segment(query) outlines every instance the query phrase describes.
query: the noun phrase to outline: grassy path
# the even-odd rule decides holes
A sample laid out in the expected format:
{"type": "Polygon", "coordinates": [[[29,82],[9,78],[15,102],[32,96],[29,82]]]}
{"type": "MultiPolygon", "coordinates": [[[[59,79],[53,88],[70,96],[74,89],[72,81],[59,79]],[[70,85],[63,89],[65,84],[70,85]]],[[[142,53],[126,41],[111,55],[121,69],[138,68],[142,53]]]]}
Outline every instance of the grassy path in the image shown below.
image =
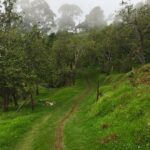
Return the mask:
{"type": "Polygon", "coordinates": [[[56,89],[56,91],[51,93],[52,92],[46,91],[42,91],[40,98],[51,99],[55,100],[56,104],[54,107],[50,108],[46,108],[44,112],[43,110],[45,108],[41,108],[42,110],[41,114],[39,110],[39,114],[37,119],[30,123],[30,127],[25,133],[21,135],[21,138],[17,141],[15,145],[17,145],[12,149],[17,150],[63,150],[65,149],[65,145],[64,138],[65,140],[64,133],[64,129],[67,123],[74,115],[77,111],[79,106],[82,101],[83,100],[87,98],[90,94],[91,89],[88,81],[84,79],[84,81],[80,82],[79,80],[75,86],[62,88],[60,89],[56,89]]]}
{"type": "Polygon", "coordinates": [[[76,85],[68,87],[64,87],[57,89],[40,89],[40,95],[37,97],[37,106],[34,112],[29,111],[28,105],[22,111],[17,113],[13,111],[7,113],[0,113],[0,150],[97,150],[101,149],[104,150],[108,149],[121,150],[127,149],[138,150],[136,149],[145,150],[150,150],[150,122],[149,118],[150,114],[149,87],[143,84],[136,87],[133,87],[130,83],[127,75],[121,74],[113,74],[108,76],[102,75],[98,78],[101,84],[100,90],[103,94],[97,102],[96,99],[96,86],[97,76],[90,74],[87,76],[83,74],[76,83],[76,85]],[[40,99],[57,102],[53,107],[46,107],[38,103],[40,99]]]}
{"type": "Polygon", "coordinates": [[[34,138],[37,136],[38,136],[39,132],[40,132],[40,128],[45,125],[45,124],[51,116],[51,114],[46,114],[48,115],[44,116],[35,123],[37,124],[33,124],[35,125],[31,128],[31,130],[25,134],[23,139],[22,140],[16,148],[16,150],[32,150],[32,146],[34,138]]]}
{"type": "Polygon", "coordinates": [[[86,94],[87,96],[90,90],[89,88],[87,89],[86,89],[80,94],[74,97],[73,102],[73,104],[70,110],[64,115],[59,122],[55,132],[56,136],[55,134],[55,150],[64,150],[64,138],[63,138],[65,123],[66,125],[67,120],[69,120],[72,115],[76,112],[80,101],[86,97],[86,94]]]}

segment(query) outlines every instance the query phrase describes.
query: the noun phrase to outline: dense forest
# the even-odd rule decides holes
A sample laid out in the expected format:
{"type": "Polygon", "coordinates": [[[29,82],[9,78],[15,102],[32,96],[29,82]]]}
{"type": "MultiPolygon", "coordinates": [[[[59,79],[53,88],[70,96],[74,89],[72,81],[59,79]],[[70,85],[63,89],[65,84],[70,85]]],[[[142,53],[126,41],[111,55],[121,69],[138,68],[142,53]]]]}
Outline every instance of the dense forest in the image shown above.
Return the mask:
{"type": "Polygon", "coordinates": [[[122,9],[116,13],[114,20],[111,24],[107,25],[107,22],[105,21],[103,12],[99,6],[92,9],[83,22],[76,25],[76,19],[81,15],[82,11],[78,6],[66,4],[60,7],[59,11],[61,15],[56,21],[55,19],[55,15],[49,7],[46,1],[35,0],[31,2],[26,0],[16,3],[16,0],[5,0],[0,2],[1,9],[0,14],[0,88],[1,104],[3,108],[3,111],[8,111],[8,106],[13,100],[16,107],[19,99],[31,99],[32,109],[34,109],[34,104],[33,95],[39,93],[38,89],[39,85],[44,85],[48,87],[58,87],[75,84],[76,73],[78,69],[89,67],[97,67],[100,72],[108,74],[112,72],[126,72],[139,65],[150,62],[150,7],[148,3],[144,4],[144,3],[134,6],[124,2],[122,2],[122,9]],[[53,32],[56,28],[57,25],[57,32],[53,32]]]}
{"type": "Polygon", "coordinates": [[[84,17],[85,13],[78,5],[72,4],[64,4],[58,9],[58,13],[54,13],[51,7],[51,1],[43,0],[0,0],[0,150],[103,150],[150,150],[150,39],[150,0],[141,1],[140,3],[132,4],[132,1],[124,0],[117,1],[120,5],[119,9],[107,18],[105,13],[101,7],[97,6],[93,8],[84,17]]]}

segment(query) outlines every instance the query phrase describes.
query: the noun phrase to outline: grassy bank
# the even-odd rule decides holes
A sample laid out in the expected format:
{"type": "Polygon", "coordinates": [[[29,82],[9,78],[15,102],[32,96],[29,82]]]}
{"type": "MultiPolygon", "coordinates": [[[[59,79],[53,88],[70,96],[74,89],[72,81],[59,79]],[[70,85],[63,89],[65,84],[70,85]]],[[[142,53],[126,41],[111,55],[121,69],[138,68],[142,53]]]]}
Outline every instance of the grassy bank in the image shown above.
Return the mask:
{"type": "Polygon", "coordinates": [[[29,149],[29,145],[31,150],[32,149],[41,150],[54,149],[54,133],[56,125],[56,124],[61,117],[67,112],[72,104],[72,101],[73,97],[81,92],[85,85],[85,83],[83,82],[76,82],[78,83],[74,86],[70,87],[66,87],[59,89],[47,89],[41,88],[40,91],[40,95],[37,97],[35,97],[36,103],[36,107],[34,112],[30,111],[30,106],[25,106],[18,112],[16,112],[12,106],[12,110],[7,113],[0,113],[0,148],[1,150],[24,149],[29,149]],[[41,100],[54,101],[55,103],[56,104],[52,107],[43,105],[38,101],[41,100]],[[44,121],[45,116],[49,116],[45,122],[44,121]],[[32,136],[31,139],[27,138],[28,136],[32,136]],[[34,129],[37,128],[39,129],[34,129]]]}
{"type": "Polygon", "coordinates": [[[66,150],[77,150],[75,149],[84,150],[107,150],[111,149],[116,150],[138,150],[136,149],[145,150],[150,150],[150,85],[150,77],[149,73],[150,69],[150,64],[126,74],[112,74],[108,76],[102,75],[100,77],[100,81],[101,85],[100,90],[102,95],[97,102],[96,99],[96,94],[94,89],[93,93],[83,101],[77,113],[70,120],[66,126],[65,131],[65,144],[66,150]]]}
{"type": "Polygon", "coordinates": [[[8,113],[0,113],[0,150],[50,150],[54,150],[55,140],[55,132],[59,122],[71,108],[75,100],[78,100],[79,95],[87,88],[89,92],[83,96],[78,105],[77,109],[65,123],[64,136],[64,146],[65,150],[110,150],[149,150],[150,148],[150,81],[149,76],[150,66],[149,64],[138,69],[136,69],[126,74],[113,74],[107,75],[103,74],[99,76],[100,86],[100,91],[102,95],[100,96],[98,102],[96,99],[97,73],[90,71],[92,70],[79,72],[77,82],[75,86],[56,89],[47,89],[41,88],[39,97],[35,97],[36,103],[36,108],[33,113],[28,105],[23,107],[20,112],[15,112],[13,106],[8,113]],[[50,102],[54,101],[55,102],[54,106],[46,106],[39,100],[45,100],[50,102]]]}

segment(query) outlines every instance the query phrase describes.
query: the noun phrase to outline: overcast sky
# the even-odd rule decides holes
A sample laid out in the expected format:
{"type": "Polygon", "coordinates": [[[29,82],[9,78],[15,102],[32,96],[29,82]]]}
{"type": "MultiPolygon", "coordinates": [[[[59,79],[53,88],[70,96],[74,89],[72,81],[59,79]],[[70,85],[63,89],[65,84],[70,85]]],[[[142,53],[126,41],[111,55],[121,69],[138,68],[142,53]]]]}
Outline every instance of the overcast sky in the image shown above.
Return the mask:
{"type": "MultiPolygon", "coordinates": [[[[121,0],[47,0],[49,3],[52,10],[57,14],[57,11],[60,6],[66,3],[71,4],[75,4],[77,5],[83,10],[84,14],[88,14],[91,9],[96,6],[100,6],[104,11],[106,17],[107,17],[111,14],[115,12],[119,7],[121,0]]],[[[140,2],[141,1],[145,1],[143,0],[130,0],[134,3],[140,2]]]]}

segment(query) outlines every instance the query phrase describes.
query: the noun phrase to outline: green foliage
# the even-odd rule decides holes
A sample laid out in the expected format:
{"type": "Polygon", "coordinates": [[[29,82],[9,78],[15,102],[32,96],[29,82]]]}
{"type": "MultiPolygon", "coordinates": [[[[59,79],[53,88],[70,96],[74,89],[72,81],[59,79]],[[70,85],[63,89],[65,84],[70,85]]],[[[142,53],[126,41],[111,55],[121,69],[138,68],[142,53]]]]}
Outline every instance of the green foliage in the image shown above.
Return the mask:
{"type": "Polygon", "coordinates": [[[11,110],[7,113],[0,113],[0,149],[5,150],[10,150],[12,149],[19,150],[25,147],[28,148],[41,150],[43,149],[48,150],[49,148],[54,149],[54,143],[55,129],[58,122],[61,118],[69,109],[72,105],[73,99],[73,97],[77,95],[82,91],[85,86],[85,82],[78,81],[76,86],[60,88],[58,89],[46,89],[42,87],[40,87],[40,95],[36,96],[35,98],[37,101],[37,106],[34,112],[31,112],[27,105],[20,110],[22,111],[17,112],[13,110],[14,108],[15,107],[11,106],[11,110]],[[45,100],[49,102],[55,102],[55,105],[52,107],[41,104],[41,100],[45,100]],[[84,84],[84,86],[81,85],[84,84]]]}
{"type": "Polygon", "coordinates": [[[41,29],[42,32],[48,34],[46,33],[50,33],[52,28],[55,27],[55,23],[54,21],[55,15],[53,11],[50,8],[48,4],[45,0],[32,0],[34,1],[28,0],[20,0],[19,2],[18,0],[16,6],[20,8],[21,14],[23,14],[22,17],[22,22],[23,24],[21,26],[23,30],[31,31],[33,26],[37,25],[39,29],[41,29]]]}
{"type": "Polygon", "coordinates": [[[0,34],[0,66],[1,64],[0,73],[0,96],[2,97],[2,101],[3,111],[8,111],[9,102],[13,99],[16,106],[18,105],[17,102],[18,99],[25,99],[29,97],[31,98],[32,107],[33,109],[33,100],[32,98],[35,92],[35,84],[38,89],[38,84],[42,82],[46,82],[48,77],[46,73],[51,68],[50,63],[49,50],[47,47],[46,40],[40,30],[35,25],[31,32],[22,32],[19,27],[18,21],[19,23],[20,16],[14,12],[14,7],[15,1],[5,1],[0,5],[4,6],[5,10],[0,13],[1,17],[0,16],[1,21],[0,34]]]}
{"type": "Polygon", "coordinates": [[[60,31],[72,31],[72,32],[74,31],[76,27],[76,23],[75,22],[77,17],[79,17],[82,13],[82,11],[79,6],[72,4],[66,4],[62,5],[59,9],[60,10],[58,10],[61,15],[61,16],[58,20],[58,26],[60,31]]]}
{"type": "MultiPolygon", "coordinates": [[[[1,91],[0,93],[3,103],[3,109],[8,110],[8,104],[13,98],[16,106],[18,99],[31,99],[34,94],[38,94],[38,85],[45,85],[48,87],[60,87],[68,85],[75,85],[76,73],[80,70],[91,67],[96,68],[102,73],[126,72],[139,65],[142,64],[148,63],[150,59],[149,56],[149,39],[150,35],[149,28],[149,13],[150,5],[143,5],[139,7],[135,7],[132,5],[127,4],[118,12],[119,20],[115,21],[111,24],[105,27],[100,25],[102,20],[104,24],[103,12],[99,7],[95,7],[87,17],[85,22],[90,22],[92,25],[91,29],[85,32],[78,33],[72,29],[72,33],[69,33],[68,28],[67,31],[54,33],[49,35],[49,28],[54,22],[54,15],[45,1],[35,1],[31,2],[22,0],[22,3],[16,3],[21,6],[22,11],[25,10],[26,14],[21,17],[15,8],[15,0],[11,0],[2,2],[0,2],[1,7],[4,7],[4,12],[1,8],[0,15],[0,65],[2,66],[0,69],[0,87],[1,91]],[[94,19],[94,16],[100,19],[94,19]],[[47,32],[43,32],[43,30],[48,30],[47,32]],[[28,30],[26,26],[30,26],[28,30]],[[39,19],[41,22],[37,23],[39,19]],[[42,17],[43,14],[46,17],[42,17]],[[92,22],[95,20],[98,22],[92,22]],[[30,10],[34,9],[34,11],[30,10]]],[[[74,19],[82,13],[79,7],[75,5],[65,5],[60,8],[60,12],[62,15],[62,22],[67,23],[64,18],[68,17],[75,29],[75,24],[74,19]]],[[[130,81],[136,84],[132,78],[130,81]]],[[[142,78],[140,82],[144,82],[142,78]]]]}
{"type": "MultiPolygon", "coordinates": [[[[129,79],[128,75],[124,74],[112,74],[108,76],[100,76],[101,81],[101,85],[100,90],[103,95],[96,102],[95,91],[87,98],[82,103],[79,110],[70,120],[67,124],[65,130],[65,146],[67,150],[82,149],[84,150],[91,149],[97,150],[100,149],[104,150],[113,148],[114,150],[121,149],[119,150],[130,149],[135,150],[139,149],[144,150],[148,150],[150,147],[149,139],[150,139],[149,133],[150,129],[149,123],[150,107],[149,95],[150,89],[145,82],[139,84],[135,87],[131,85],[129,79]]],[[[139,73],[134,75],[139,79],[149,72],[149,64],[134,70],[139,73]]]]}
{"type": "MultiPolygon", "coordinates": [[[[94,8],[86,18],[85,23],[89,24],[87,32],[76,33],[75,20],[82,12],[78,6],[74,5],[64,5],[59,9],[62,15],[59,21],[61,30],[66,31],[54,33],[49,35],[51,29],[54,25],[54,19],[55,15],[50,9],[45,1],[35,0],[30,3],[29,0],[23,0],[21,7],[22,11],[26,11],[22,18],[15,8],[16,0],[0,0],[0,104],[2,107],[2,111],[11,111],[5,114],[0,112],[0,149],[5,150],[15,149],[16,143],[20,142],[20,138],[25,137],[24,133],[31,129],[31,132],[27,133],[27,140],[21,142],[21,144],[25,142],[24,146],[40,150],[42,145],[44,149],[49,149],[49,144],[54,150],[54,131],[58,121],[69,109],[72,104],[73,99],[77,100],[82,97],[72,98],[81,92],[86,87],[89,91],[82,102],[79,110],[67,124],[65,131],[65,139],[64,137],[65,148],[69,150],[78,149],[86,150],[91,149],[117,149],[148,150],[150,147],[150,138],[149,134],[150,130],[150,122],[149,118],[150,112],[149,91],[150,79],[149,81],[150,68],[149,64],[143,66],[138,69],[133,68],[150,62],[150,23],[150,5],[144,5],[137,7],[127,4],[119,11],[118,15],[119,19],[114,21],[113,23],[105,27],[105,22],[102,11],[98,7],[94,8]],[[101,94],[100,99],[96,101],[95,87],[98,79],[100,82],[100,90],[101,94]],[[51,108],[47,108],[42,104],[53,100],[56,102],[56,106],[51,108]],[[27,110],[30,103],[33,111],[35,103],[38,108],[32,113],[27,110]],[[132,70],[132,71],[125,75],[122,73],[132,70]],[[14,110],[22,111],[17,113],[14,110]],[[96,77],[100,73],[99,79],[96,77]],[[37,98],[35,95],[41,94],[37,98]],[[50,89],[46,89],[42,86],[44,86],[50,89]],[[72,33],[68,33],[70,29],[72,33]]],[[[18,144],[16,148],[20,150],[22,145],[18,144]]]]}
{"type": "Polygon", "coordinates": [[[88,29],[95,28],[99,28],[103,29],[106,25],[107,24],[104,18],[103,10],[99,7],[97,6],[98,7],[94,7],[86,17],[85,22],[82,24],[88,29]]]}

